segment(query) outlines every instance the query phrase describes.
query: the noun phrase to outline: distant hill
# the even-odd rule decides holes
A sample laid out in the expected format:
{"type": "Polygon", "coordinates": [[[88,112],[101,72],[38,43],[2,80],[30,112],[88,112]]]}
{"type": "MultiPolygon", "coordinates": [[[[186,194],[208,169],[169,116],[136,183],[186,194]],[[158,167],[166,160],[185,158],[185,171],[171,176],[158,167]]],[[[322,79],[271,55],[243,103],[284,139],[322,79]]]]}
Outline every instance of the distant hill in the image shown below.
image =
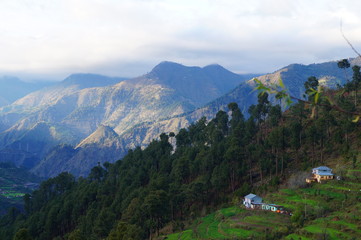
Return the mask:
{"type": "Polygon", "coordinates": [[[46,81],[28,82],[23,81],[16,77],[8,76],[2,76],[4,77],[0,77],[0,107],[3,106],[13,103],[16,100],[23,97],[28,94],[39,89],[53,85],[55,82],[46,81]]]}

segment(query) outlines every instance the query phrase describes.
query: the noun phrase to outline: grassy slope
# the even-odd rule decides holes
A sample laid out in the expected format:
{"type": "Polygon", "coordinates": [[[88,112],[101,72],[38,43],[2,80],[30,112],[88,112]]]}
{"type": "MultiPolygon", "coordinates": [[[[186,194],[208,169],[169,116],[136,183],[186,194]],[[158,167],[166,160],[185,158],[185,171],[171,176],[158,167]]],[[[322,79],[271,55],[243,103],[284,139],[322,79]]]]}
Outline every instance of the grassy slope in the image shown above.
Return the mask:
{"type": "Polygon", "coordinates": [[[334,180],[321,184],[314,184],[308,188],[288,189],[282,189],[276,192],[264,196],[264,201],[280,204],[290,209],[295,213],[297,210],[306,216],[303,224],[296,224],[291,221],[291,217],[271,212],[247,210],[241,206],[235,206],[228,208],[221,209],[194,222],[190,229],[181,232],[168,235],[166,239],[176,240],[181,239],[264,239],[272,233],[278,234],[277,239],[344,239],[361,239],[361,163],[355,168],[347,168],[343,174],[344,179],[340,181],[334,180]]]}

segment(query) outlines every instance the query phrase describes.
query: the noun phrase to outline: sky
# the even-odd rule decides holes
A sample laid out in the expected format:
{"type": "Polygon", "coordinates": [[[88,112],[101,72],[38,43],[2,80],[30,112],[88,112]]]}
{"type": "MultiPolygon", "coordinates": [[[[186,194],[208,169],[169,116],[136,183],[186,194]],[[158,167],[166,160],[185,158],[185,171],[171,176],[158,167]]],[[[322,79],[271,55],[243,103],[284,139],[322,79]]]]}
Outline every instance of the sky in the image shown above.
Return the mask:
{"type": "Polygon", "coordinates": [[[0,75],[14,75],[26,80],[42,79],[60,80],[73,73],[83,72],[125,77],[134,77],[147,73],[161,61],[172,61],[188,66],[204,66],[216,63],[236,73],[266,73],[275,71],[291,63],[309,64],[357,56],[343,38],[340,32],[340,22],[344,33],[355,48],[361,51],[361,1],[356,0],[198,0],[0,0],[0,75]]]}

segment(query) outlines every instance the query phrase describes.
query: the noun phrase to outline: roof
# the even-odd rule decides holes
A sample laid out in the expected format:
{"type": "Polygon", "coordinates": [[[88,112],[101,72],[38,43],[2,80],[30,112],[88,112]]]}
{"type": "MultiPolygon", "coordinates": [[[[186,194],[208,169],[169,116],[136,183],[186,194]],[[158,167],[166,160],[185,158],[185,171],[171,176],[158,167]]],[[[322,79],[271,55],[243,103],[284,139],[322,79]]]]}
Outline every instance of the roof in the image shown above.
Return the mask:
{"type": "Polygon", "coordinates": [[[323,171],[319,172],[318,171],[317,175],[324,176],[333,176],[333,174],[329,172],[321,172],[323,171]]]}
{"type": "Polygon", "coordinates": [[[320,166],[316,168],[313,168],[313,170],[326,171],[332,171],[332,169],[325,166],[320,166]]]}
{"type": "Polygon", "coordinates": [[[251,193],[247,195],[243,198],[252,199],[256,197],[259,197],[260,199],[260,197],[254,194],[251,193]]]}

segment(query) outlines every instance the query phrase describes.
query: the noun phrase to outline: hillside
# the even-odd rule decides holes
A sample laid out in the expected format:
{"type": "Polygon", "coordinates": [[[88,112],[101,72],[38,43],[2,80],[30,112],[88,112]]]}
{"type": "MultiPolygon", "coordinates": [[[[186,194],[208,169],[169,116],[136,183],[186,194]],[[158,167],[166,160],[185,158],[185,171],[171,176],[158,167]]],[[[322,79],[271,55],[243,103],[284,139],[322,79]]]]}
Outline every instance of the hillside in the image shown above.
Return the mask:
{"type": "Polygon", "coordinates": [[[224,208],[193,222],[188,229],[183,231],[166,236],[168,240],[185,239],[263,239],[267,233],[268,239],[285,239],[289,240],[306,239],[358,239],[361,235],[360,227],[361,223],[360,213],[361,201],[360,193],[361,185],[360,181],[361,177],[361,162],[359,159],[355,169],[351,166],[338,165],[336,173],[343,176],[342,180],[331,180],[322,184],[314,184],[300,188],[284,185],[279,191],[265,194],[265,201],[286,207],[293,212],[293,216],[284,215],[270,211],[254,210],[248,210],[240,203],[234,206],[228,208],[224,208]]]}
{"type": "MultiPolygon", "coordinates": [[[[92,169],[88,177],[76,179],[70,173],[63,173],[42,183],[25,203],[26,213],[10,213],[0,220],[0,239],[9,240],[18,231],[25,232],[36,239],[72,238],[85,239],[154,239],[187,229],[181,236],[208,238],[226,238],[233,235],[266,238],[303,236],[312,238],[320,233],[335,238],[342,236],[358,238],[360,219],[355,213],[359,201],[360,137],[360,124],[352,121],[352,117],[327,104],[326,98],[320,96],[323,106],[318,106],[316,117],[311,117],[312,110],[302,102],[296,103],[283,114],[280,106],[271,104],[268,100],[268,94],[257,97],[257,104],[249,107],[250,118],[245,119],[237,103],[229,103],[227,112],[220,110],[212,120],[203,118],[174,135],[161,134],[158,140],[153,140],[145,149],[137,148],[132,150],[120,161],[98,165],[92,169]],[[226,205],[237,206],[242,198],[251,192],[260,195],[269,203],[281,204],[292,211],[292,218],[278,215],[274,217],[268,213],[249,212],[238,208],[216,211],[226,205]],[[331,166],[342,180],[304,188],[305,171],[309,174],[312,168],[321,165],[331,166]]],[[[325,93],[335,104],[350,111],[357,111],[361,108],[353,102],[355,90],[330,90],[325,93]]],[[[92,139],[117,136],[109,129],[103,128],[92,139]]],[[[169,236],[178,238],[180,234],[169,236]]]]}

